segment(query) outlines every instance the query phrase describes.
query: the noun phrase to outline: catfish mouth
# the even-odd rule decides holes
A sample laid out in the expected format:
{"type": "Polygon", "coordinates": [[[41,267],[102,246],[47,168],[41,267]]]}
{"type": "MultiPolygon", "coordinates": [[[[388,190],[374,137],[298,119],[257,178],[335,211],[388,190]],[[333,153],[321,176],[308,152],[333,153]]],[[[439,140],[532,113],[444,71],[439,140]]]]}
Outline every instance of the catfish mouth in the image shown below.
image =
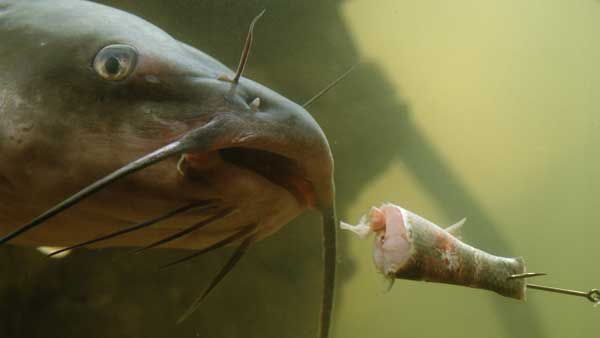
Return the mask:
{"type": "Polygon", "coordinates": [[[285,189],[297,200],[301,206],[315,207],[315,195],[313,183],[307,178],[305,171],[298,162],[284,156],[262,149],[236,147],[217,149],[218,154],[222,160],[230,164],[252,171],[265,178],[272,183],[285,189]]]}

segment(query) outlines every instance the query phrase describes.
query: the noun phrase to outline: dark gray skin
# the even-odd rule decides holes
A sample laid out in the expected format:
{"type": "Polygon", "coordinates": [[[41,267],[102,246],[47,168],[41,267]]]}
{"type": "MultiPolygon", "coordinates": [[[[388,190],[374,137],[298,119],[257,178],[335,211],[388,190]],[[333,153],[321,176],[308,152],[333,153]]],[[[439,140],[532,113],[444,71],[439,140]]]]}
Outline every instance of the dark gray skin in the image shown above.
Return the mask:
{"type": "Polygon", "coordinates": [[[305,109],[262,85],[242,77],[237,85],[224,79],[234,77],[234,72],[203,52],[180,42],[144,20],[119,10],[83,1],[22,1],[0,1],[0,227],[1,235],[13,232],[43,212],[95,181],[133,161],[159,149],[162,157],[140,170],[108,184],[104,189],[34,227],[3,240],[26,245],[69,246],[161,215],[190,203],[209,200],[212,209],[193,210],[141,231],[94,244],[98,246],[144,246],[228,208],[236,211],[163,246],[169,247],[201,249],[249,226],[257,227],[250,235],[254,240],[266,237],[306,210],[315,209],[323,212],[327,271],[320,337],[327,337],[332,296],[334,260],[335,256],[333,162],[328,143],[319,126],[305,109]],[[113,44],[128,45],[137,50],[137,62],[125,79],[116,81],[104,78],[94,67],[94,61],[100,49],[113,44]],[[261,105],[251,104],[258,97],[261,105]]]}

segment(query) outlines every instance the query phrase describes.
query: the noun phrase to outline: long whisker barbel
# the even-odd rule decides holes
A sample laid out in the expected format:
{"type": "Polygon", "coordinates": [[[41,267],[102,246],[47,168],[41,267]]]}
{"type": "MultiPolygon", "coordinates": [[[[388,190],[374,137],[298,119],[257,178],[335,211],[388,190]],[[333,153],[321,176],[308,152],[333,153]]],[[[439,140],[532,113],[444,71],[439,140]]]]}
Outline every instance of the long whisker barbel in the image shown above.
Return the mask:
{"type": "Polygon", "coordinates": [[[147,167],[165,160],[184,151],[186,145],[182,138],[164,146],[129,163],[84,188],[78,192],[62,201],[35,218],[28,223],[20,227],[8,234],[0,238],[0,245],[1,245],[22,234],[29,231],[77,204],[81,201],[95,194],[107,186],[124,177],[130,175],[147,167]]]}
{"type": "Polygon", "coordinates": [[[181,323],[185,320],[194,312],[199,308],[202,302],[210,293],[225,277],[229,272],[231,272],[236,265],[244,255],[247,251],[250,246],[255,240],[255,236],[252,235],[243,240],[243,241],[236,249],[233,254],[219,272],[213,279],[209,285],[201,295],[197,298],[194,301],[181,317],[177,320],[177,324],[181,323]]]}
{"type": "Polygon", "coordinates": [[[245,44],[239,64],[237,69],[236,74],[233,80],[233,83],[238,83],[247,63],[248,57],[253,41],[253,33],[254,27],[256,23],[264,14],[267,10],[263,10],[253,19],[250,25],[245,44]]]}
{"type": "Polygon", "coordinates": [[[221,80],[230,82],[234,84],[238,84],[239,80],[243,73],[247,63],[249,54],[253,43],[254,27],[258,20],[263,16],[266,11],[266,9],[258,14],[252,21],[249,28],[246,39],[235,75],[233,79],[226,75],[222,75],[218,78],[221,80]]]}
{"type": "Polygon", "coordinates": [[[54,256],[66,251],[82,247],[99,242],[130,233],[150,226],[188,211],[194,208],[202,208],[207,209],[213,207],[212,201],[201,201],[196,203],[190,204],[176,209],[157,217],[134,225],[96,238],[66,247],[48,254],[49,257],[54,256]]]}
{"type": "Polygon", "coordinates": [[[227,208],[222,210],[215,215],[194,224],[176,233],[147,245],[134,250],[129,253],[134,254],[138,254],[149,249],[159,246],[179,238],[192,232],[211,224],[216,221],[233,214],[238,210],[234,208],[227,208]]]}
{"type": "Polygon", "coordinates": [[[252,224],[245,227],[240,231],[233,234],[205,248],[199,250],[191,254],[179,259],[166,264],[160,267],[160,269],[164,269],[190,260],[196,257],[212,251],[232,243],[242,238],[246,237],[257,228],[257,224],[252,224]]]}
{"type": "Polygon", "coordinates": [[[314,103],[314,102],[325,94],[341,81],[347,77],[359,64],[361,62],[357,62],[348,69],[334,80],[315,95],[304,103],[302,107],[306,109],[307,108],[314,103]]]}
{"type": "MultiPolygon", "coordinates": [[[[597,305],[600,304],[600,290],[596,289],[592,289],[586,292],[561,288],[546,286],[536,284],[526,283],[527,288],[568,295],[576,296],[585,298],[597,305]]],[[[530,273],[525,273],[512,275],[507,279],[518,279],[527,278],[546,275],[546,273],[536,273],[532,272],[530,273]]]]}

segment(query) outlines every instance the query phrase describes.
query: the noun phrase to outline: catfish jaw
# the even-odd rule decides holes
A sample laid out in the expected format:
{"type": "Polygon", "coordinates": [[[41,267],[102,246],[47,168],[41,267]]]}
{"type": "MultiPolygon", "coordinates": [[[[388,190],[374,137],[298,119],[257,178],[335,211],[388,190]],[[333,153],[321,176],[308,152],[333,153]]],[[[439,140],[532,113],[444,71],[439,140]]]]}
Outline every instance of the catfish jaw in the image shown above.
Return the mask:
{"type": "MultiPolygon", "coordinates": [[[[327,141],[323,133],[311,116],[301,107],[265,87],[244,78],[234,89],[242,92],[241,96],[245,103],[253,97],[259,97],[263,103],[258,111],[251,110],[242,102],[236,109],[231,98],[226,96],[224,101],[231,105],[228,110],[237,110],[237,113],[226,112],[215,114],[211,123],[219,123],[217,128],[221,134],[211,146],[211,150],[207,152],[186,152],[181,162],[185,179],[193,181],[198,179],[211,182],[224,200],[231,202],[239,208],[241,213],[262,213],[266,210],[270,215],[265,215],[259,222],[259,239],[273,233],[290,220],[306,209],[332,205],[332,168],[333,162],[327,141]]],[[[196,137],[190,136],[192,144],[196,137]]]]}
{"type": "MultiPolygon", "coordinates": [[[[7,189],[0,189],[0,230],[10,231],[97,179],[131,161],[214,122],[219,122],[218,137],[197,150],[192,143],[183,155],[183,177],[176,169],[179,158],[174,157],[125,178],[39,227],[14,239],[26,244],[66,246],[158,215],[198,200],[211,200],[220,208],[235,208],[237,213],[167,245],[172,247],[195,248],[210,244],[252,222],[258,223],[259,238],[270,234],[308,208],[322,208],[333,204],[332,157],[325,136],[313,118],[301,107],[263,86],[244,78],[236,85],[218,79],[222,74],[232,76],[233,72],[213,58],[172,38],[154,26],[132,15],[93,3],[60,0],[56,1],[10,1],[0,14],[0,40],[9,42],[0,46],[3,59],[0,65],[0,140],[0,180],[7,189]],[[97,75],[91,65],[99,50],[112,43],[133,46],[139,54],[135,70],[123,81],[106,81],[97,75]],[[257,97],[261,105],[252,105],[257,97]]],[[[101,244],[115,246],[142,246],[209,215],[204,212],[190,212],[160,224],[160,228],[144,230],[137,235],[115,239],[101,244]]]]}

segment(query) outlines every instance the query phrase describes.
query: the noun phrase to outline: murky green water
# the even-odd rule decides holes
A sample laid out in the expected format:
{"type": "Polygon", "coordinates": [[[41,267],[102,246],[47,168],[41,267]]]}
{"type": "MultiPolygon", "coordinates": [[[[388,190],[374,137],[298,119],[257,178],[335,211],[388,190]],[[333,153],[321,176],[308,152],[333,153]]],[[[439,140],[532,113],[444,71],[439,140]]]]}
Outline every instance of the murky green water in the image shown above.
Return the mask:
{"type": "MultiPolygon", "coordinates": [[[[167,5],[160,1],[106,1],[112,5],[137,13],[175,36],[235,67],[250,17],[265,7],[267,13],[256,29],[256,42],[246,74],[301,103],[359,59],[362,63],[353,74],[310,109],[328,136],[335,156],[340,218],[354,223],[369,207],[390,200],[440,224],[450,224],[465,216],[464,241],[495,254],[524,257],[530,270],[550,273],[538,282],[583,290],[600,287],[598,260],[600,174],[600,112],[598,108],[600,5],[598,1],[370,1],[176,1],[167,5]]],[[[123,258],[123,250],[81,250],[62,260],[49,260],[32,249],[16,247],[0,248],[0,337],[312,337],[316,329],[320,284],[320,241],[317,215],[305,215],[256,247],[189,321],[175,327],[174,321],[204,287],[230,251],[210,255],[196,262],[156,273],[157,265],[180,255],[173,251],[155,251],[143,257],[123,258]]],[[[596,337],[600,311],[585,300],[529,290],[527,302],[519,302],[479,290],[398,280],[390,293],[371,263],[371,243],[340,232],[339,278],[333,337],[355,338],[420,337],[596,337]]]]}

